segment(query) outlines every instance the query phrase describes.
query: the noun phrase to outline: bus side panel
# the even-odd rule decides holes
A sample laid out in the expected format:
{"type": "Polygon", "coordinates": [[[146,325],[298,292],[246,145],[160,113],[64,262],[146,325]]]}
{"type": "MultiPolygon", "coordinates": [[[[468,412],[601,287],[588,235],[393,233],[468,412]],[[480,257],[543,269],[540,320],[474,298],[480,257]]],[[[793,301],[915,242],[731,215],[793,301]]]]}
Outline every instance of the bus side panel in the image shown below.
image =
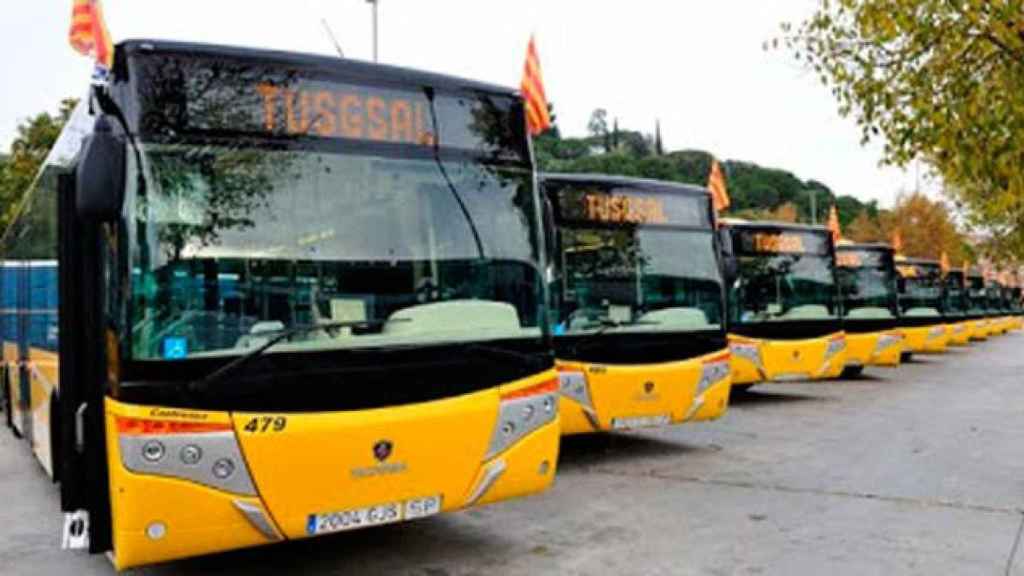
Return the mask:
{"type": "Polygon", "coordinates": [[[57,271],[55,263],[34,263],[30,270],[30,289],[29,301],[30,309],[28,337],[28,355],[26,359],[26,370],[29,380],[31,420],[32,426],[32,449],[41,464],[51,478],[55,477],[54,461],[55,451],[53,444],[54,438],[52,425],[53,403],[56,396],[58,383],[57,308],[57,271]]]}
{"type": "Polygon", "coordinates": [[[32,449],[41,464],[51,478],[55,476],[53,438],[51,423],[58,380],[58,360],[55,352],[36,348],[30,348],[27,362],[31,393],[32,449]]]}

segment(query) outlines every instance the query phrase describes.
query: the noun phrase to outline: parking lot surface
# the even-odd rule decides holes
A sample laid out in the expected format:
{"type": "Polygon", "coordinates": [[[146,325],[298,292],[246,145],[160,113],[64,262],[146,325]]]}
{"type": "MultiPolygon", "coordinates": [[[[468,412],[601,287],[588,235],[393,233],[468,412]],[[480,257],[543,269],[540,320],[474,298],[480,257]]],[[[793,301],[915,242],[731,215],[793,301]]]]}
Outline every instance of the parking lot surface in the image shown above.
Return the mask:
{"type": "MultiPolygon", "coordinates": [[[[933,357],[923,357],[897,370],[873,369],[860,380],[759,386],[735,399],[727,416],[717,422],[622,434],[568,438],[563,443],[558,481],[552,491],[537,497],[410,523],[219,555],[132,571],[139,575],[421,574],[427,576],[487,574],[826,574],[830,576],[878,574],[1024,574],[1021,534],[1024,523],[1024,334],[1016,333],[933,357]]],[[[46,480],[25,446],[3,430],[0,434],[0,575],[112,574],[106,558],[58,550],[58,491],[46,480]]]]}

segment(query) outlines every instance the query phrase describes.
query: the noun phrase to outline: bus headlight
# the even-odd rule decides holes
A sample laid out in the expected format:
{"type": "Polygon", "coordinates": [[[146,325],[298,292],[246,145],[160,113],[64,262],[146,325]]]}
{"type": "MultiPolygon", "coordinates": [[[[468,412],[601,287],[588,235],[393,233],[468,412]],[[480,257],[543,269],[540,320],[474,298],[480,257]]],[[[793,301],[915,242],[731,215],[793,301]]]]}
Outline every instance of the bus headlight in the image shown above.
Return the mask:
{"type": "Polygon", "coordinates": [[[846,342],[845,335],[840,334],[832,337],[829,342],[825,352],[825,359],[826,361],[843,351],[846,347],[846,342]]]}
{"type": "Polygon", "coordinates": [[[553,421],[557,414],[556,404],[558,389],[558,381],[554,379],[532,387],[501,395],[498,418],[484,461],[490,460],[532,432],[553,421]]]}
{"type": "Polygon", "coordinates": [[[558,372],[559,380],[559,388],[561,395],[571,399],[579,404],[586,410],[594,411],[594,407],[589,392],[589,387],[585,373],[581,371],[571,370],[567,370],[558,372]]]}
{"type": "Polygon", "coordinates": [[[117,425],[121,462],[126,469],[135,473],[181,479],[241,495],[256,496],[256,491],[243,459],[232,424],[228,422],[184,422],[117,417],[117,425]],[[198,466],[204,460],[214,463],[209,466],[198,466]],[[168,453],[178,457],[164,457],[168,453]]]}
{"type": "Polygon", "coordinates": [[[728,351],[724,353],[710,358],[703,360],[701,378],[697,386],[696,396],[700,396],[709,388],[725,379],[730,375],[731,369],[730,363],[731,355],[728,351]]]}
{"type": "Polygon", "coordinates": [[[876,346],[875,351],[876,354],[902,342],[903,338],[902,334],[896,333],[884,333],[879,336],[876,346]]]}
{"type": "Polygon", "coordinates": [[[731,341],[729,347],[731,354],[749,361],[755,365],[759,370],[763,370],[763,365],[760,353],[760,345],[755,341],[747,341],[731,341]]]}

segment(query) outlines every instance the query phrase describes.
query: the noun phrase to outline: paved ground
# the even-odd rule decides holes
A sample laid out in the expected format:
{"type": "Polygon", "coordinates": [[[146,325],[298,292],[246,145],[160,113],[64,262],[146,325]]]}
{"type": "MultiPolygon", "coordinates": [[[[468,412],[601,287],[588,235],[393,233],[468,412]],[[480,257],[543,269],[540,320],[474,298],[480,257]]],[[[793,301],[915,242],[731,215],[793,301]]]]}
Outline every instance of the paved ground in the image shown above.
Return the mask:
{"type": "MultiPolygon", "coordinates": [[[[420,574],[429,576],[484,574],[808,574],[819,575],[917,574],[1024,575],[1024,550],[1020,550],[1024,513],[1024,334],[1014,334],[941,357],[923,359],[897,371],[875,370],[865,379],[849,382],[764,386],[737,400],[721,422],[634,434],[577,438],[565,442],[557,487],[543,496],[409,524],[205,558],[134,572],[150,576],[218,574],[420,574]]],[[[0,575],[110,574],[106,560],[57,551],[57,492],[44,483],[26,448],[0,432],[0,575]]]]}

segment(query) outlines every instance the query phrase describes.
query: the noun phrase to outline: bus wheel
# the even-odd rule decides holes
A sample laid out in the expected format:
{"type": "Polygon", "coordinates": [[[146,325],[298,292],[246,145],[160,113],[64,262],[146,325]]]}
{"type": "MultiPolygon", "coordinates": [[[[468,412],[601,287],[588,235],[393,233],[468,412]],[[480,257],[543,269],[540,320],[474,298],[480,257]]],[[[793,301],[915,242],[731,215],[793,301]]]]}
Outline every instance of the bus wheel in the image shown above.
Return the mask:
{"type": "Polygon", "coordinates": [[[913,352],[903,352],[901,355],[901,363],[908,363],[912,361],[913,357],[913,352]]]}
{"type": "Polygon", "coordinates": [[[841,377],[847,379],[859,378],[863,374],[864,366],[846,366],[843,370],[841,377]]]}
{"type": "Polygon", "coordinates": [[[756,384],[734,384],[731,388],[733,393],[743,394],[747,394],[750,390],[756,384]]]}

